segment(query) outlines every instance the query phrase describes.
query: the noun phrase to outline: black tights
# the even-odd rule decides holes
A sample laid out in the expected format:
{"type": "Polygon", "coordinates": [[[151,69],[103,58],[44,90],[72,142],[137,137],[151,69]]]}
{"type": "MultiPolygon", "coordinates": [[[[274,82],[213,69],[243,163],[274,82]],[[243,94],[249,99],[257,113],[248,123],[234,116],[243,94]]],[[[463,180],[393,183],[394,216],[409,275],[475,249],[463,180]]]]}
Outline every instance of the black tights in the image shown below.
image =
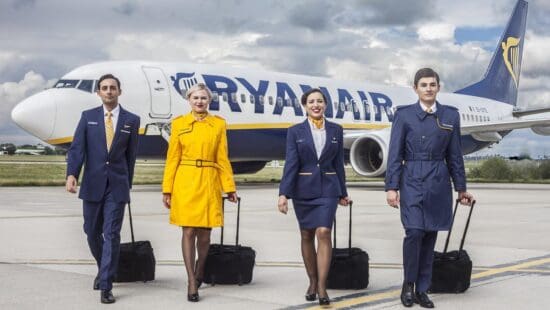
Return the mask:
{"type": "Polygon", "coordinates": [[[186,227],[182,227],[182,238],[181,242],[184,261],[188,279],[188,294],[192,294],[198,291],[196,280],[202,280],[204,273],[204,267],[210,244],[211,228],[186,227]],[[195,264],[195,252],[198,252],[198,258],[195,264]]]}
{"type": "Polygon", "coordinates": [[[327,297],[326,286],[326,282],[330,266],[332,252],[331,235],[331,229],[326,227],[320,227],[313,229],[301,229],[301,250],[307,274],[310,282],[308,287],[307,294],[318,293],[320,297],[327,297]],[[315,249],[315,237],[317,237],[317,252],[315,249]]]}

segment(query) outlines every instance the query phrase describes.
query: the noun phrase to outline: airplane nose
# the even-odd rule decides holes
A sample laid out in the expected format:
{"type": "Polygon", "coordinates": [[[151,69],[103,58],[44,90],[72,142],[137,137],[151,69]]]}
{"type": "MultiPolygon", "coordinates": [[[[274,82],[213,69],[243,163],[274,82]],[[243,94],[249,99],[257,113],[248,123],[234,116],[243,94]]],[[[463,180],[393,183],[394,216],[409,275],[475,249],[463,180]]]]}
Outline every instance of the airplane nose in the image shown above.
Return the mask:
{"type": "Polygon", "coordinates": [[[11,117],[14,122],[23,129],[42,140],[46,141],[50,138],[53,132],[55,124],[56,108],[56,104],[53,98],[49,96],[47,90],[29,97],[18,104],[12,109],[11,117]]]}

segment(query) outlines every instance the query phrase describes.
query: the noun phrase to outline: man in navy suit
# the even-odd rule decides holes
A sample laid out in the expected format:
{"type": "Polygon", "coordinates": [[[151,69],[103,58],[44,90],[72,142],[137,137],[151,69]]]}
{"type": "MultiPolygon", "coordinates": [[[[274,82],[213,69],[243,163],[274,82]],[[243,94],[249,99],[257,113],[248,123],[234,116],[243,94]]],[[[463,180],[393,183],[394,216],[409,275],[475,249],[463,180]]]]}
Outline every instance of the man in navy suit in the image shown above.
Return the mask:
{"type": "Polygon", "coordinates": [[[396,208],[400,205],[401,220],[406,234],[403,244],[404,281],[401,296],[401,300],[404,306],[409,307],[416,303],[425,308],[432,308],[435,306],[426,293],[431,283],[434,249],[438,230],[449,230],[452,219],[452,196],[451,179],[462,204],[470,204],[474,197],[466,191],[466,182],[463,158],[461,147],[460,116],[455,107],[443,105],[435,100],[440,87],[438,74],[430,68],[424,68],[417,71],[414,80],[414,89],[418,96],[418,101],[414,104],[398,107],[392,125],[385,185],[388,205],[396,208]]]}
{"type": "Polygon", "coordinates": [[[112,281],[117,269],[120,243],[120,232],[123,219],[125,204],[130,201],[129,193],[132,182],[136,158],[140,120],[138,116],[123,109],[118,103],[118,98],[121,94],[120,81],[111,74],[105,74],[98,80],[97,93],[104,105],[83,112],[67,155],[67,169],[66,190],[76,194],[77,182],[83,163],[84,171],[79,197],[83,202],[84,229],[91,252],[95,259],[98,267],[98,272],[93,285],[94,290],[101,290],[100,299],[102,303],[114,303],[115,299],[112,293],[112,281]]]}

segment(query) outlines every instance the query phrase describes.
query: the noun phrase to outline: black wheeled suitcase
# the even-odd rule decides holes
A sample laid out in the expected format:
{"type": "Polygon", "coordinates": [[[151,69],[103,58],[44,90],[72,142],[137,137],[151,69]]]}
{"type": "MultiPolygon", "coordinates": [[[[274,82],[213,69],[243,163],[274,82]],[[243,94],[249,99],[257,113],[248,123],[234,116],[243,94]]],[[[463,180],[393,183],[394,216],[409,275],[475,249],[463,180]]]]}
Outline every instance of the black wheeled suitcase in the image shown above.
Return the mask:
{"type": "Polygon", "coordinates": [[[429,291],[433,293],[461,293],[466,291],[470,285],[472,269],[472,262],[466,250],[463,250],[465,239],[468,229],[475,201],[472,201],[462,238],[460,246],[458,251],[453,251],[447,252],[450,237],[459,203],[457,198],[453,215],[451,227],[448,233],[443,252],[434,252],[434,260],[433,265],[431,286],[429,291]]]}
{"type": "Polygon", "coordinates": [[[336,220],[334,221],[333,234],[333,244],[331,264],[327,280],[327,288],[332,289],[363,289],[367,287],[369,283],[369,256],[365,251],[359,248],[351,246],[352,216],[352,202],[350,202],[349,209],[349,229],[348,248],[336,248],[336,220]]]}
{"type": "MultiPolygon", "coordinates": [[[[240,285],[249,283],[252,281],[256,252],[250,247],[239,245],[240,206],[241,200],[239,196],[237,204],[236,240],[234,245],[223,245],[223,236],[224,228],[221,226],[221,239],[220,244],[211,244],[208,253],[205,264],[205,268],[203,281],[212,285],[219,284],[236,284],[240,285]]],[[[223,204],[225,203],[226,197],[223,197],[223,204]]],[[[222,210],[224,207],[222,204],[222,210]]]]}
{"type": "Polygon", "coordinates": [[[117,271],[113,280],[115,282],[132,282],[141,281],[145,282],[155,280],[155,265],[156,263],[152,247],[150,241],[135,241],[134,236],[131,209],[129,202],[128,208],[131,232],[131,242],[121,244],[117,271]]]}

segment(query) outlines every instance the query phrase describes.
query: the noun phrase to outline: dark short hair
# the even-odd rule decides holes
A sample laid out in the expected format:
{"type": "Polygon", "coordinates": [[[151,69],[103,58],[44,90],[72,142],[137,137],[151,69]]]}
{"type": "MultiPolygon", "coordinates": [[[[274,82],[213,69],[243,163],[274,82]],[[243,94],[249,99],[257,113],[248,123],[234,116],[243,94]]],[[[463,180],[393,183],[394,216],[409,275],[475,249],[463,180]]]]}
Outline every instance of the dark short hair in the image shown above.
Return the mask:
{"type": "Polygon", "coordinates": [[[422,68],[417,71],[414,78],[414,86],[416,87],[418,86],[418,82],[421,78],[432,77],[436,79],[438,86],[440,83],[439,74],[432,69],[430,68],[422,68]]]}
{"type": "Polygon", "coordinates": [[[326,105],[328,105],[329,104],[325,95],[319,88],[312,88],[304,92],[304,93],[301,98],[301,103],[304,107],[305,106],[307,102],[307,98],[310,94],[315,93],[317,92],[321,94],[326,105]]]}
{"type": "Polygon", "coordinates": [[[97,89],[101,88],[100,87],[101,82],[106,79],[114,79],[117,83],[119,90],[121,87],[119,79],[112,74],[108,73],[110,74],[106,74],[100,77],[97,84],[97,89]]]}

